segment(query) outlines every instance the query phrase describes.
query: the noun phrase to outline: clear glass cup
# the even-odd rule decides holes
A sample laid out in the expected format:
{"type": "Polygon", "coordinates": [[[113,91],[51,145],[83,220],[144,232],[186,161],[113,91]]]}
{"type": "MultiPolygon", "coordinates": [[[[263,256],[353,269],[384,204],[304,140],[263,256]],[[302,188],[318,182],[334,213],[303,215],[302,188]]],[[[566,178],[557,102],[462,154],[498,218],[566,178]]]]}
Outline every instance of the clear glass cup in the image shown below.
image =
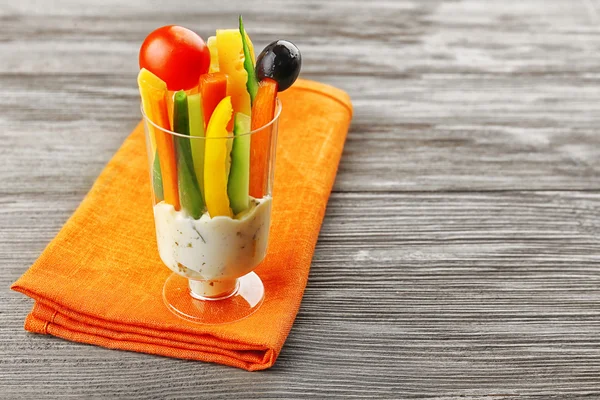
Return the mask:
{"type": "Polygon", "coordinates": [[[281,103],[277,100],[275,117],[269,124],[251,132],[235,132],[234,136],[211,138],[184,135],[162,128],[149,119],[142,108],[145,128],[158,250],[163,263],[173,271],[164,284],[163,299],[168,308],[178,316],[193,322],[205,324],[218,324],[236,321],[249,316],[259,308],[264,298],[264,287],[260,278],[253,271],[264,259],[267,249],[270,224],[276,143],[281,103]],[[225,166],[220,163],[222,155],[226,153],[225,166]],[[223,186],[224,179],[227,183],[227,192],[223,186]]]}

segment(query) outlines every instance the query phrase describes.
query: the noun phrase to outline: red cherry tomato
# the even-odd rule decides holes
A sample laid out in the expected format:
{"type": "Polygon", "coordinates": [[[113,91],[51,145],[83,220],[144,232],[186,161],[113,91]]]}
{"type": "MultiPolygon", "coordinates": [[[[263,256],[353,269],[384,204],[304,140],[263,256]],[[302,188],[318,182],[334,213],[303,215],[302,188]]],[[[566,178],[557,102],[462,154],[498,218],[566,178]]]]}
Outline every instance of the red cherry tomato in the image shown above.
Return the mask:
{"type": "Polygon", "coordinates": [[[172,91],[181,90],[187,90],[198,85],[200,75],[207,73],[210,65],[210,52],[202,38],[194,32],[181,26],[172,25],[159,28],[148,35],[142,44],[139,55],[140,68],[145,68],[159,77],[167,84],[168,89],[172,91]]]}

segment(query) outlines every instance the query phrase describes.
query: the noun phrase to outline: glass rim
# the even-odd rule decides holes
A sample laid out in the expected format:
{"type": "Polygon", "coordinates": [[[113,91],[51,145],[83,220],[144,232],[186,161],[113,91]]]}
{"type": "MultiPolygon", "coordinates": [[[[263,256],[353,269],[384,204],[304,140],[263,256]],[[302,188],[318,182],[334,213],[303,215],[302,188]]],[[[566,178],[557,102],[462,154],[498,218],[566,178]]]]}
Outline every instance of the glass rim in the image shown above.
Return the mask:
{"type": "Polygon", "coordinates": [[[282,105],[278,96],[276,99],[276,106],[275,115],[271,121],[259,128],[242,134],[206,138],[206,136],[194,136],[182,134],[163,128],[158,125],[147,116],[144,111],[143,107],[143,103],[140,104],[140,109],[144,120],[151,124],[155,128],[163,132],[171,135],[185,138],[190,139],[200,139],[204,140],[217,139],[229,139],[241,137],[251,135],[258,132],[263,130],[273,125],[279,119],[282,109],[282,105]]]}

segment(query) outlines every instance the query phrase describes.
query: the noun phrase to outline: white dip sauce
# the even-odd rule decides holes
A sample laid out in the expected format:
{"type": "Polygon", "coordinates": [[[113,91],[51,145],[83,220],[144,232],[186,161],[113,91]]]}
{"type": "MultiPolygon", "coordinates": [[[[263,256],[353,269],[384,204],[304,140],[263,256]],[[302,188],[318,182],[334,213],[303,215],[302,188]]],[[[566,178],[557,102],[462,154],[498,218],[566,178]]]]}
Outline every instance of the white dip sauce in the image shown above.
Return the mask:
{"type": "Polygon", "coordinates": [[[239,278],[250,272],[262,261],[266,254],[269,231],[272,199],[269,195],[257,200],[251,199],[249,209],[234,218],[219,216],[212,218],[206,212],[196,221],[182,210],[177,212],[172,205],[162,202],[154,205],[154,214],[158,247],[161,259],[170,269],[182,276],[198,280],[223,280],[239,278]]]}

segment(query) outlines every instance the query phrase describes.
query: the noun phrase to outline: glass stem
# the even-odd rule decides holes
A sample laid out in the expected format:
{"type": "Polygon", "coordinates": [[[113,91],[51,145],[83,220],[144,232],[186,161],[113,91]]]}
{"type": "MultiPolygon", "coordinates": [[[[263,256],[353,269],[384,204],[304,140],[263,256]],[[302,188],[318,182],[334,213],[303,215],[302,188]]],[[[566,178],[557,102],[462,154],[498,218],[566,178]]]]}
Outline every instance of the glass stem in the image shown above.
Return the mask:
{"type": "Polygon", "coordinates": [[[227,298],[235,294],[238,289],[238,279],[220,280],[207,281],[195,280],[189,280],[190,295],[195,298],[201,300],[219,300],[227,298]]]}

